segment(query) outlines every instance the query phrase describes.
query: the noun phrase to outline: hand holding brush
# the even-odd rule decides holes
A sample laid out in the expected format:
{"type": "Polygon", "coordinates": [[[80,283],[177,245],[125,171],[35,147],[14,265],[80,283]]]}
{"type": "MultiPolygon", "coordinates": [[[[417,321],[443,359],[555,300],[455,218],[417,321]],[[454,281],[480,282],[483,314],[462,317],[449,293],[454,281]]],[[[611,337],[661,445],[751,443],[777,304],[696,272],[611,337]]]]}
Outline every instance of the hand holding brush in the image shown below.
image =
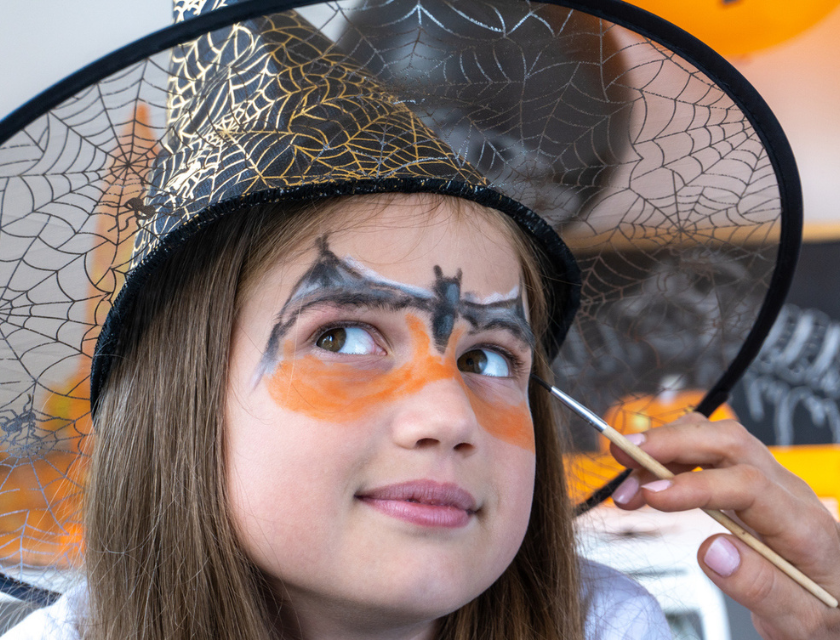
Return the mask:
{"type": "MultiPolygon", "coordinates": [[[[658,461],[605,422],[593,412],[557,388],[549,385],[538,378],[533,378],[566,406],[605,436],[617,448],[643,468],[661,480],[672,480],[676,475],[658,461]]],[[[720,510],[704,508],[703,511],[727,529],[737,538],[754,550],[830,608],[838,608],[837,599],[738,523],[720,510]]]]}

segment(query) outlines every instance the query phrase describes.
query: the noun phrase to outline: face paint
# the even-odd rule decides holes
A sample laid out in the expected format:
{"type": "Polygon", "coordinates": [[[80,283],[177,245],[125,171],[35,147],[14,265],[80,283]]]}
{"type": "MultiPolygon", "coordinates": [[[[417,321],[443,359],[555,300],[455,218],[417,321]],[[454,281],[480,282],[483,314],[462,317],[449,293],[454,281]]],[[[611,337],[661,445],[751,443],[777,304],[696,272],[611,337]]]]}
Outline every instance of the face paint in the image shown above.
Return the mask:
{"type": "Polygon", "coordinates": [[[283,408],[302,413],[316,419],[338,423],[358,420],[382,405],[394,402],[417,392],[427,385],[440,380],[455,380],[462,386],[478,422],[487,432],[503,441],[533,452],[534,448],[533,427],[529,409],[524,399],[516,404],[509,404],[498,398],[487,399],[474,392],[464,380],[464,374],[457,369],[454,348],[461,334],[456,330],[452,333],[455,337],[443,354],[436,354],[432,348],[432,342],[422,320],[409,313],[406,318],[411,340],[411,356],[405,364],[391,370],[369,369],[342,362],[326,361],[311,353],[298,359],[294,357],[295,346],[292,340],[285,341],[283,358],[267,382],[270,397],[283,408]]]}
{"type": "Polygon", "coordinates": [[[285,256],[265,266],[256,286],[244,291],[232,332],[224,418],[225,477],[233,520],[241,547],[291,615],[308,612],[307,629],[326,614],[379,625],[384,617],[416,629],[418,635],[434,635],[438,618],[474,599],[501,576],[515,556],[528,528],[536,467],[527,391],[529,350],[520,289],[523,262],[505,226],[465,224],[449,198],[433,211],[425,200],[394,195],[394,206],[364,197],[347,200],[332,224],[333,235],[297,248],[307,252],[295,260],[285,256]],[[403,513],[438,511],[414,505],[407,491],[457,492],[452,484],[471,494],[477,508],[465,527],[393,517],[372,503],[385,496],[406,498],[403,513]],[[438,347],[433,322],[435,308],[455,321],[442,349],[438,347]],[[441,279],[449,279],[449,286],[434,288],[441,279]],[[254,388],[254,373],[262,374],[254,388]]]}
{"type": "Polygon", "coordinates": [[[458,315],[458,306],[461,296],[461,280],[462,274],[459,269],[454,278],[447,278],[443,276],[442,270],[437,264],[434,268],[435,278],[434,291],[436,295],[436,302],[432,311],[432,329],[436,347],[441,351],[445,350],[458,315]]]}
{"type": "Polygon", "coordinates": [[[358,307],[391,310],[414,309],[430,314],[435,345],[439,352],[444,353],[456,321],[461,317],[470,324],[474,332],[498,329],[505,329],[533,349],[535,344],[535,338],[526,317],[521,294],[517,286],[508,296],[493,295],[492,299],[481,300],[469,293],[461,294],[461,270],[453,277],[446,277],[439,266],[434,267],[435,281],[431,290],[402,284],[382,277],[349,258],[339,259],[329,248],[327,237],[323,236],[317,242],[319,257],[296,284],[291,295],[278,314],[254,382],[272,371],[278,358],[279,344],[302,313],[313,306],[330,304],[335,306],[358,307]]]}

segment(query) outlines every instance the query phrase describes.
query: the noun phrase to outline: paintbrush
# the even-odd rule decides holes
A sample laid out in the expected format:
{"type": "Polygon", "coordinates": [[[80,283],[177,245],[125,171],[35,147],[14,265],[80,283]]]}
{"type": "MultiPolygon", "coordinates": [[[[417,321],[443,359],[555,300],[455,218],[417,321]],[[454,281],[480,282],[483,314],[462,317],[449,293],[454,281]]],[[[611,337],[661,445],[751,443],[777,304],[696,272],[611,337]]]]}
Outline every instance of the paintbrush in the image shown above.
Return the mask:
{"type": "MultiPolygon", "coordinates": [[[[675,476],[671,471],[631,442],[593,412],[557,388],[532,375],[533,379],[575,413],[600,432],[611,442],[647,470],[660,479],[670,479],[675,476]]],[[[821,587],[728,516],[719,510],[703,509],[703,511],[727,529],[734,535],[764,557],[808,591],[828,606],[834,608],[838,608],[838,601],[821,587]]]]}

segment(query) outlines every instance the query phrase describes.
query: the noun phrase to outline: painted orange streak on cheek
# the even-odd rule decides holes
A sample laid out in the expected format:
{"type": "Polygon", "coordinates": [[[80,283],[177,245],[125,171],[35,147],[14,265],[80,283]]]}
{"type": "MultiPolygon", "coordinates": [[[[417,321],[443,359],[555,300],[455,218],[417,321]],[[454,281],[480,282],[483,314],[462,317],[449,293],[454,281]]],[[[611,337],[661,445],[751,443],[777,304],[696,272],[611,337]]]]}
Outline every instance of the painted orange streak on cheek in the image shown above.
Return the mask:
{"type": "Polygon", "coordinates": [[[458,381],[469,399],[471,407],[479,425],[496,438],[535,453],[534,429],[530,412],[527,404],[524,400],[515,405],[507,403],[496,397],[491,402],[472,390],[467,384],[462,374],[456,367],[457,358],[454,352],[454,345],[458,344],[460,338],[463,333],[463,329],[456,329],[451,336],[443,361],[453,363],[448,366],[451,372],[450,376],[458,381]]]}
{"type": "MultiPolygon", "coordinates": [[[[285,344],[283,358],[267,383],[270,397],[281,407],[316,419],[338,423],[355,421],[369,414],[373,407],[416,393],[427,385],[440,380],[455,379],[461,384],[469,398],[478,423],[493,436],[533,452],[534,442],[530,413],[525,403],[515,406],[499,402],[491,403],[484,401],[468,388],[456,366],[454,355],[448,352],[442,357],[433,354],[431,340],[422,321],[417,317],[409,315],[407,320],[412,346],[412,356],[405,364],[392,370],[366,369],[350,364],[325,360],[313,355],[294,358],[294,344],[290,341],[285,344]]],[[[460,333],[453,332],[450,345],[457,344],[460,333]]]]}
{"type": "Polygon", "coordinates": [[[452,377],[452,370],[431,354],[431,341],[420,319],[409,315],[408,324],[412,342],[412,356],[405,364],[392,370],[364,369],[354,365],[324,360],[313,355],[294,359],[294,345],[290,342],[285,345],[283,360],[268,382],[269,393],[273,400],[282,407],[317,419],[344,422],[356,420],[369,413],[373,406],[415,393],[429,383],[452,377]]]}
{"type": "Polygon", "coordinates": [[[524,401],[517,405],[506,404],[500,401],[491,403],[482,399],[472,392],[468,391],[472,408],[480,425],[492,435],[503,441],[534,453],[535,447],[533,424],[529,408],[524,401]]]}

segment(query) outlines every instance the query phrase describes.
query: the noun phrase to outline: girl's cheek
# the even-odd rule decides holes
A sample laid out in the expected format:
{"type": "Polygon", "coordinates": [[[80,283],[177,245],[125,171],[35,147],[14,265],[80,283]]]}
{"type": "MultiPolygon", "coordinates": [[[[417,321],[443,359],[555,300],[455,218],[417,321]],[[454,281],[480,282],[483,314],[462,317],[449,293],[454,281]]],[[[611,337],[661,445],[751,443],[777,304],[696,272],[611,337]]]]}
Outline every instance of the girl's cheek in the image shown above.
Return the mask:
{"type": "Polygon", "coordinates": [[[355,421],[369,412],[372,407],[387,400],[399,387],[402,376],[397,371],[390,375],[375,371],[367,371],[340,363],[326,362],[310,355],[302,358],[282,361],[267,382],[270,397],[280,407],[316,419],[339,423],[355,421]]]}
{"type": "Polygon", "coordinates": [[[535,440],[532,417],[527,397],[527,387],[524,391],[513,380],[471,375],[466,375],[463,380],[463,387],[469,398],[471,406],[478,422],[482,428],[493,436],[507,443],[512,444],[532,453],[535,453],[535,440]]]}
{"type": "MultiPolygon", "coordinates": [[[[269,380],[268,388],[271,399],[281,407],[317,419],[339,424],[357,421],[379,406],[418,391],[430,382],[429,377],[419,375],[416,368],[407,367],[386,373],[366,371],[350,366],[322,361],[312,355],[299,359],[283,362],[269,380]]],[[[490,398],[487,392],[477,393],[463,383],[478,424],[492,436],[531,452],[535,451],[533,424],[528,403],[523,399],[511,403],[506,401],[502,393],[490,398]]],[[[461,377],[457,370],[450,375],[461,377]]]]}
{"type": "Polygon", "coordinates": [[[535,452],[535,441],[532,417],[528,403],[524,400],[510,404],[500,399],[488,400],[468,390],[472,408],[478,422],[489,434],[507,443],[512,444],[533,453],[535,452]]]}

